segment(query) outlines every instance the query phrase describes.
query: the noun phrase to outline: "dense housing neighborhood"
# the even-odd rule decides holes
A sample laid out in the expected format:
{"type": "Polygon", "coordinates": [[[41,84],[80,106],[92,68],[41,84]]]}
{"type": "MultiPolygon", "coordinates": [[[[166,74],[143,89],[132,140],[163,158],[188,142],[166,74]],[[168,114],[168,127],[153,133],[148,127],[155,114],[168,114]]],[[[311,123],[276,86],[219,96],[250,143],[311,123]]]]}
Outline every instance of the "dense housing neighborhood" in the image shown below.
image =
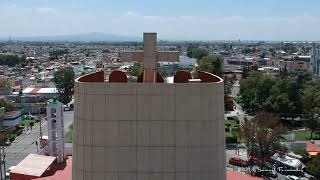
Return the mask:
{"type": "MultiPolygon", "coordinates": [[[[197,110],[195,103],[205,103],[204,99],[197,101],[195,91],[191,94],[184,94],[184,98],[176,101],[185,103],[189,110],[176,112],[181,113],[181,118],[196,118],[196,112],[202,113],[213,112],[225,114],[220,117],[211,114],[209,118],[216,122],[224,122],[218,128],[209,131],[218,132],[225,139],[225,143],[218,143],[217,136],[208,136],[210,141],[223,149],[224,157],[216,151],[217,158],[223,159],[220,165],[209,168],[226,169],[226,173],[218,174],[222,179],[261,179],[265,177],[273,179],[315,179],[319,178],[320,154],[320,124],[319,120],[320,94],[320,83],[319,79],[320,59],[319,52],[320,46],[318,42],[219,41],[206,42],[168,41],[155,41],[156,47],[147,42],[23,42],[13,40],[0,42],[0,116],[1,142],[6,156],[2,153],[4,169],[2,175],[12,179],[54,178],[58,179],[67,174],[63,179],[71,178],[71,170],[82,172],[81,168],[74,167],[82,157],[78,153],[84,153],[83,146],[90,146],[92,143],[79,145],[78,139],[75,144],[73,136],[99,138],[91,132],[105,132],[105,129],[92,129],[84,133],[81,128],[90,129],[86,126],[75,127],[74,123],[90,117],[80,112],[74,112],[75,103],[81,111],[96,114],[108,112],[112,117],[131,118],[130,114],[136,107],[135,102],[129,95],[106,103],[100,99],[113,98],[107,94],[95,99],[85,95],[93,92],[102,94],[101,90],[108,88],[95,86],[78,89],[86,83],[90,86],[90,82],[127,83],[128,87],[135,87],[134,83],[165,83],[169,84],[189,83],[196,88],[198,83],[211,81],[215,83],[220,82],[205,76],[204,72],[214,74],[224,82],[224,95],[220,94],[224,104],[220,100],[208,109],[197,110]],[[38,167],[37,175],[23,170],[27,164],[42,160],[47,164],[38,167]],[[155,58],[153,64],[145,60],[152,60],[153,56],[146,54],[152,51],[166,54],[155,58]],[[65,163],[66,168],[60,170],[58,161],[65,163]],[[61,118],[61,122],[57,127],[58,118],[61,118]],[[121,111],[129,111],[121,116],[121,111]],[[54,113],[49,109],[54,106],[54,113]],[[156,71],[158,76],[152,75],[156,71]],[[82,95],[87,102],[83,102],[82,95]],[[94,108],[90,112],[87,108],[94,108]]],[[[174,139],[182,143],[191,134],[183,134],[184,127],[176,125],[175,134],[181,134],[181,139],[174,139]]],[[[170,111],[159,112],[159,108],[146,107],[140,111],[148,110],[159,115],[170,111]]],[[[113,155],[112,151],[101,155],[90,151],[91,157],[113,155]]],[[[114,96],[119,97],[124,89],[116,89],[114,96]]],[[[195,146],[202,140],[199,135],[200,140],[194,139],[189,141],[195,146]]],[[[189,131],[198,131],[196,124],[188,127],[189,131]]],[[[135,135],[124,123],[120,130],[128,130],[135,135]]],[[[185,168],[192,173],[196,167],[185,168]]],[[[105,120],[120,120],[104,116],[105,120]]],[[[187,145],[179,147],[183,155],[182,148],[189,149],[187,145]]],[[[88,173],[95,172],[94,166],[88,173]]],[[[155,125],[145,126],[152,129],[155,125]]],[[[166,147],[166,143],[157,145],[166,147]]],[[[206,96],[202,91],[199,96],[206,96]]],[[[130,156],[128,151],[124,156],[130,156]]],[[[184,163],[182,159],[177,163],[184,163]]],[[[158,131],[154,128],[151,132],[158,131]]],[[[119,142],[124,140],[119,137],[119,142]]],[[[91,158],[92,163],[97,163],[91,158]]],[[[168,129],[173,127],[166,125],[168,129]]],[[[149,147],[148,143],[143,147],[149,147]]],[[[167,161],[165,157],[162,161],[167,161]]]]}

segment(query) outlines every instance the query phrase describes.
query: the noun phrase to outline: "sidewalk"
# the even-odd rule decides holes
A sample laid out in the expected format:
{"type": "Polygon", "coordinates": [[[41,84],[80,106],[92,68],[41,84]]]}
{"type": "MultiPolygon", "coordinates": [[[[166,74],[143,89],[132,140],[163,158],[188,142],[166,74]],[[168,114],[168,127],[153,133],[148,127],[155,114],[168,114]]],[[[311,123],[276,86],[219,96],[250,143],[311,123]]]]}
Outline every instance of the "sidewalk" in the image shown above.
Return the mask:
{"type": "MultiPolygon", "coordinates": [[[[17,136],[15,140],[14,139],[13,143],[18,143],[29,135],[34,131],[40,128],[40,122],[37,122],[37,124],[36,122],[32,128],[32,131],[30,128],[27,130],[26,126],[23,130],[21,135],[17,136]]],[[[45,125],[46,121],[42,120],[42,128],[45,125]]],[[[39,136],[40,138],[40,133],[39,136]]]]}

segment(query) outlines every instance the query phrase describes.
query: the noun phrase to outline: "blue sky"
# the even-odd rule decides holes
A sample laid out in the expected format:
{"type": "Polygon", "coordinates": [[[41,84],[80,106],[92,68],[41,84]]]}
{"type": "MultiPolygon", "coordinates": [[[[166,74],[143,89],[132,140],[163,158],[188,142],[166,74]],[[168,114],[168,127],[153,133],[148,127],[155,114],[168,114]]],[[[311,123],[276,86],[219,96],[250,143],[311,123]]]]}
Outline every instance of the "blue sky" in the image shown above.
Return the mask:
{"type": "Polygon", "coordinates": [[[158,32],[160,37],[164,39],[195,40],[234,40],[239,38],[245,40],[320,40],[320,12],[318,9],[320,6],[320,0],[199,0],[163,0],[159,1],[147,0],[28,0],[0,0],[0,37],[15,36],[29,36],[48,35],[71,34],[95,32],[99,32],[133,36],[141,36],[142,32],[153,31],[158,32]]]}

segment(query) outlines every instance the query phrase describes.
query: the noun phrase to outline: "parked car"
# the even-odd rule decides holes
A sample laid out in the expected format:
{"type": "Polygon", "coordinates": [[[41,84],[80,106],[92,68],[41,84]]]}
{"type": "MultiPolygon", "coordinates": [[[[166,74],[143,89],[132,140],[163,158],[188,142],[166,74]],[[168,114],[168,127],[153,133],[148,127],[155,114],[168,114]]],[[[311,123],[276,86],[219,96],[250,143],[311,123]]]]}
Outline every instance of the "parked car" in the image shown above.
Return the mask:
{"type": "Polygon", "coordinates": [[[2,141],[0,142],[0,146],[10,146],[11,144],[12,143],[8,140],[6,141],[2,141]]]}
{"type": "Polygon", "coordinates": [[[69,106],[67,105],[62,106],[64,107],[64,111],[70,111],[71,110],[69,106]]]}
{"type": "Polygon", "coordinates": [[[240,158],[237,157],[233,157],[229,159],[229,164],[238,166],[243,167],[248,167],[249,165],[248,161],[244,160],[243,160],[240,158]]]}
{"type": "Polygon", "coordinates": [[[296,176],[290,175],[292,176],[286,176],[286,180],[300,180],[300,178],[296,176]]]}
{"type": "Polygon", "coordinates": [[[250,156],[248,160],[249,164],[252,165],[257,165],[258,163],[258,162],[257,158],[256,158],[252,156],[250,156]]]}
{"type": "Polygon", "coordinates": [[[271,169],[267,171],[263,174],[266,175],[268,177],[277,178],[278,176],[277,171],[275,169],[271,169]]]}
{"type": "Polygon", "coordinates": [[[27,115],[24,117],[30,120],[36,119],[35,118],[35,116],[31,115],[27,115]]]}

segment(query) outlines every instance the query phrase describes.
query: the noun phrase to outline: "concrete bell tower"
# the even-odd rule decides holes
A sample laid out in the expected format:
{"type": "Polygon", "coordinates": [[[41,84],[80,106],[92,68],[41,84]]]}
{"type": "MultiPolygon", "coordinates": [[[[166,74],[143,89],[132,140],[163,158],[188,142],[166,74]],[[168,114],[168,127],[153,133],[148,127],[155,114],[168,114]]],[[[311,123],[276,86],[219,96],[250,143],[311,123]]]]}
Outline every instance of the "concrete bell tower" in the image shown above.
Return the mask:
{"type": "Polygon", "coordinates": [[[57,162],[59,163],[63,163],[65,158],[65,149],[64,134],[64,130],[63,109],[63,104],[55,99],[51,100],[49,100],[47,104],[47,114],[48,134],[48,152],[50,156],[54,156],[57,157],[57,162]]]}

